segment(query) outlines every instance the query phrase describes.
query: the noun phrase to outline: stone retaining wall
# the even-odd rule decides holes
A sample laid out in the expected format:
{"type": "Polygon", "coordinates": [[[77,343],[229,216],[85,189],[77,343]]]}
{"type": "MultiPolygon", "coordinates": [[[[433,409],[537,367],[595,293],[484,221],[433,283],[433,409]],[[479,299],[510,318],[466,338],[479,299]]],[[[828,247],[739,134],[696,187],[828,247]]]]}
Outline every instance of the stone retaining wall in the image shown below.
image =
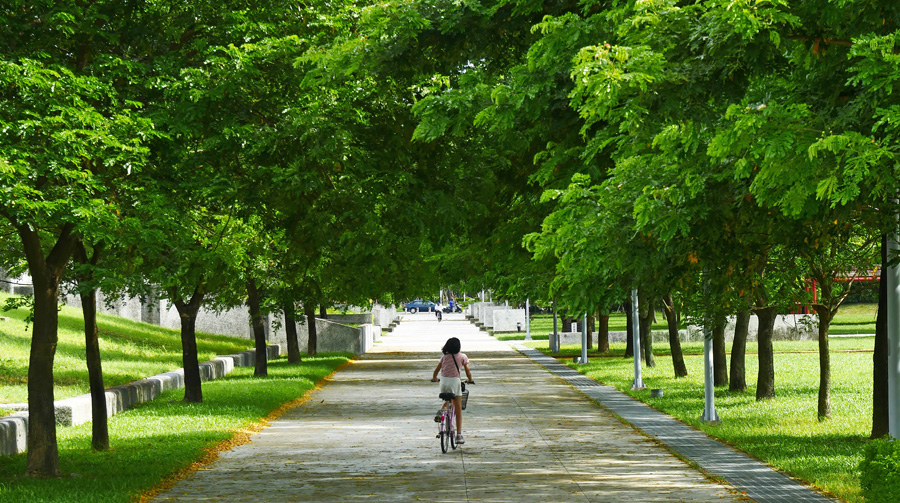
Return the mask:
{"type": "Polygon", "coordinates": [[[504,309],[493,311],[493,320],[492,327],[495,332],[513,332],[517,331],[517,324],[520,324],[521,329],[524,333],[526,329],[526,322],[525,309],[504,309]]]}
{"type": "MultiPolygon", "coordinates": [[[[317,352],[349,352],[359,355],[367,352],[381,335],[382,327],[370,323],[357,327],[353,327],[335,322],[329,319],[322,319],[316,318],[317,352]]],[[[298,340],[301,353],[306,353],[308,349],[309,330],[305,319],[302,323],[298,323],[298,340]]]]}
{"type": "Polygon", "coordinates": [[[399,319],[396,308],[393,306],[387,307],[376,305],[373,309],[373,319],[372,323],[377,326],[379,326],[384,330],[388,330],[394,326],[399,319]]]}
{"type": "MultiPolygon", "coordinates": [[[[176,309],[165,301],[142,302],[139,298],[131,297],[123,299],[116,299],[107,305],[101,293],[98,297],[98,311],[104,314],[109,314],[133,320],[162,326],[176,330],[180,330],[180,317],[176,309]]],[[[254,337],[247,308],[236,308],[218,312],[201,308],[197,318],[196,330],[201,332],[228,335],[253,341],[254,337]]],[[[329,321],[345,324],[375,324],[386,330],[399,318],[394,307],[376,306],[371,313],[340,315],[329,315],[329,321]]],[[[283,326],[283,319],[270,314],[264,317],[267,342],[287,348],[286,333],[283,326]]],[[[331,345],[329,351],[358,353],[360,345],[351,338],[355,342],[343,348],[331,345]]],[[[76,296],[67,296],[62,301],[70,306],[81,307],[80,298],[76,296]]],[[[305,316],[298,316],[298,331],[302,330],[306,320],[305,316]]]]}
{"type": "MultiPolygon", "coordinates": [[[[137,404],[152,400],[159,396],[162,392],[184,387],[184,369],[177,370],[156,375],[107,389],[105,393],[108,415],[111,416],[128,409],[137,404]]],[[[3,408],[21,411],[0,418],[0,456],[20,453],[26,450],[28,419],[27,404],[2,404],[3,408]]],[[[255,363],[255,348],[237,354],[220,356],[199,365],[201,380],[205,381],[223,377],[232,372],[235,367],[252,367],[255,363]]],[[[79,396],[56,401],[55,406],[56,424],[64,426],[78,425],[92,420],[91,397],[89,393],[79,396]]],[[[268,345],[267,350],[267,358],[271,360],[280,356],[281,348],[277,345],[268,345]]]]}
{"type": "Polygon", "coordinates": [[[484,327],[489,329],[493,329],[494,325],[494,312],[501,311],[510,310],[510,306],[502,305],[489,304],[483,307],[483,318],[479,321],[482,321],[484,327]]]}
{"type": "Polygon", "coordinates": [[[327,319],[338,323],[347,324],[354,324],[358,325],[365,324],[373,324],[373,317],[372,313],[362,313],[360,314],[328,314],[327,319]]]}
{"type": "MultiPolygon", "coordinates": [[[[817,318],[813,315],[777,315],[773,336],[773,340],[816,340],[818,336],[817,318]]],[[[703,341],[703,334],[702,327],[691,326],[678,332],[681,342],[703,341]]],[[[560,345],[581,344],[581,332],[562,331],[564,327],[560,326],[560,345]]],[[[668,343],[668,330],[655,330],[650,333],[654,343],[668,343]]],[[[758,318],[752,314],[750,321],[748,341],[756,341],[758,330],[758,318]]],[[[609,331],[609,342],[626,342],[626,331],[609,331]]],[[[726,326],[725,339],[729,343],[733,341],[734,333],[734,318],[730,317],[726,326]]],[[[598,333],[594,331],[591,335],[592,344],[596,344],[598,339],[598,333]]]]}

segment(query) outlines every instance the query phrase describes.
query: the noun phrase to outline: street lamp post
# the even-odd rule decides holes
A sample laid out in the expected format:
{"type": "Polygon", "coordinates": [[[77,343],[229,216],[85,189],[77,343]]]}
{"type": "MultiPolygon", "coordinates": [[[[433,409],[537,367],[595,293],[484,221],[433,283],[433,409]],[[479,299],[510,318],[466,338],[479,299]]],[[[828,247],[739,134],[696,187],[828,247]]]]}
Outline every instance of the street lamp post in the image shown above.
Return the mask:
{"type": "Polygon", "coordinates": [[[560,345],[559,341],[558,322],[558,315],[556,307],[556,302],[554,298],[553,305],[553,333],[551,337],[551,347],[550,349],[552,353],[558,353],[560,345]]]}
{"type": "Polygon", "coordinates": [[[638,300],[638,293],[637,289],[633,289],[631,294],[632,300],[632,316],[634,360],[634,379],[631,390],[641,390],[646,388],[642,380],[641,370],[640,330],[638,300]]]}
{"type": "Polygon", "coordinates": [[[584,314],[582,326],[582,353],[580,363],[585,364],[589,362],[587,352],[588,343],[587,326],[587,318],[586,314],[584,314]]]}
{"type": "Polygon", "coordinates": [[[704,331],[704,380],[705,404],[702,416],[702,420],[706,422],[719,422],[720,420],[715,408],[715,400],[713,374],[713,368],[714,364],[712,334],[707,322],[704,331]]]}
{"type": "MultiPolygon", "coordinates": [[[[888,266],[886,270],[887,291],[888,381],[888,424],[890,436],[896,439],[900,439],[900,269],[896,266],[888,266]]],[[[894,258],[900,249],[900,237],[895,226],[895,233],[888,238],[888,259],[894,258]]]]}
{"type": "Polygon", "coordinates": [[[529,317],[530,309],[530,302],[528,298],[526,298],[525,307],[525,318],[526,334],[525,341],[531,341],[532,339],[530,329],[529,317]]]}

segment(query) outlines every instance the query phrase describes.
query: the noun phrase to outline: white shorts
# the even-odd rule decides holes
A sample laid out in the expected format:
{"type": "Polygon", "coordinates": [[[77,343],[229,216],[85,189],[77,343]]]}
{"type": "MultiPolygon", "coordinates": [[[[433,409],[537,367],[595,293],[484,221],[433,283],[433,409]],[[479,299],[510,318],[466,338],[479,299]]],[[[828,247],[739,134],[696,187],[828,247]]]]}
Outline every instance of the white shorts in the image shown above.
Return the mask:
{"type": "Polygon", "coordinates": [[[440,393],[451,393],[458,397],[461,396],[461,377],[447,377],[441,376],[440,381],[440,393]]]}

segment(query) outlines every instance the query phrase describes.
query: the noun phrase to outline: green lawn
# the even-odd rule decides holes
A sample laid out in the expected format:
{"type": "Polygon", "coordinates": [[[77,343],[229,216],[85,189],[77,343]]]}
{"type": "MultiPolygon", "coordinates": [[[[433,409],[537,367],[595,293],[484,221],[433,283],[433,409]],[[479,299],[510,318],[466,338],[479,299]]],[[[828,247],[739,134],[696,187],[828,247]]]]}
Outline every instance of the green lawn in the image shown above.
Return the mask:
{"type": "MultiPolygon", "coordinates": [[[[288,364],[283,358],[269,363],[268,378],[253,378],[254,368],[236,368],[228,377],[203,383],[204,402],[200,404],[183,404],[184,389],[167,392],[156,399],[111,417],[109,423],[111,451],[101,453],[91,452],[91,423],[57,429],[61,470],[66,475],[59,479],[37,480],[24,477],[26,455],[0,456],[0,502],[131,502],[157,487],[176,472],[189,466],[206,456],[211,448],[233,441],[237,432],[257,427],[262,419],[283,405],[301,397],[318,382],[350,359],[349,353],[305,357],[301,365],[288,364]]],[[[181,367],[181,346],[179,332],[110,316],[100,316],[100,333],[105,385],[112,386],[181,367]]],[[[27,401],[26,381],[30,336],[24,322],[25,312],[20,310],[4,313],[11,319],[0,323],[0,402],[27,401]]],[[[57,399],[87,393],[87,373],[84,362],[84,335],[80,310],[64,307],[60,311],[59,345],[54,367],[57,399]]],[[[201,362],[219,354],[231,354],[252,348],[252,340],[198,333],[198,343],[201,362]]]]}
{"type": "MultiPolygon", "coordinates": [[[[105,386],[113,386],[182,367],[179,331],[100,314],[98,325],[105,386]]],[[[21,309],[0,314],[11,319],[0,322],[0,409],[3,403],[27,402],[27,373],[32,331],[25,324],[26,311],[21,309]]],[[[59,316],[59,342],[54,364],[55,398],[60,399],[89,393],[84,351],[84,332],[80,309],[62,306],[59,316]]],[[[253,348],[253,341],[227,336],[197,333],[200,362],[206,361],[217,355],[237,353],[253,348]]],[[[0,304],[9,296],[0,293],[0,304]]]]}
{"type": "MultiPolygon", "coordinates": [[[[832,398],[833,418],[823,422],[817,421],[818,359],[815,341],[775,341],[776,399],[762,402],[755,401],[757,366],[755,342],[748,344],[747,372],[748,390],[743,393],[729,392],[726,387],[716,389],[716,406],[723,424],[710,426],[699,419],[703,408],[702,342],[684,344],[689,378],[675,379],[667,344],[655,344],[657,365],[653,368],[643,367],[643,381],[648,388],[664,389],[663,398],[651,398],[648,390],[634,392],[630,388],[633,378],[633,360],[624,358],[624,344],[614,344],[609,355],[592,354],[589,364],[582,366],[572,365],[570,357],[581,353],[579,346],[564,346],[562,361],[591,377],[635,397],[800,479],[851,502],[861,502],[857,465],[862,460],[862,450],[871,429],[872,357],[873,337],[835,339],[831,340],[833,380],[832,398]]],[[[541,341],[528,344],[548,353],[548,343],[541,341]]]]}
{"type": "Polygon", "coordinates": [[[877,304],[849,304],[841,307],[831,325],[829,333],[834,335],[847,334],[875,334],[875,320],[877,312],[877,304]]]}
{"type": "Polygon", "coordinates": [[[24,477],[26,455],[0,456],[0,500],[4,503],[46,502],[73,503],[124,503],[134,501],[142,494],[155,488],[175,472],[184,469],[205,456],[210,448],[233,441],[236,432],[252,428],[281,405],[301,397],[319,381],[349,359],[349,355],[321,355],[314,357],[306,357],[301,365],[288,364],[284,359],[271,362],[268,368],[269,378],[254,378],[252,368],[237,368],[228,377],[203,383],[204,402],[200,404],[186,404],[182,402],[183,390],[169,391],[156,399],[109,418],[111,451],[101,453],[92,452],[90,442],[91,424],[58,428],[61,470],[67,475],[58,479],[33,479],[24,477]]]}

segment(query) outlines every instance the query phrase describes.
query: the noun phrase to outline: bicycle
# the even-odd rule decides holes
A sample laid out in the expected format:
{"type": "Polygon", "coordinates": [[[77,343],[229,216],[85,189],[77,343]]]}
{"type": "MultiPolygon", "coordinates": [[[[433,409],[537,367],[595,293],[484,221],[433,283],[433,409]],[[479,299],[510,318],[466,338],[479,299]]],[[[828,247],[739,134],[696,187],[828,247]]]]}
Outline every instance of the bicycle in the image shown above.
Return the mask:
{"type": "MultiPolygon", "coordinates": [[[[452,393],[440,393],[439,398],[443,399],[449,406],[445,409],[441,408],[440,415],[440,419],[438,425],[438,433],[435,437],[440,439],[442,453],[446,453],[450,449],[457,450],[456,413],[455,407],[453,399],[457,396],[452,393]]],[[[462,399],[461,403],[464,411],[468,393],[465,389],[465,383],[462,383],[462,399]]],[[[474,384],[473,381],[467,384],[474,384]]]]}

